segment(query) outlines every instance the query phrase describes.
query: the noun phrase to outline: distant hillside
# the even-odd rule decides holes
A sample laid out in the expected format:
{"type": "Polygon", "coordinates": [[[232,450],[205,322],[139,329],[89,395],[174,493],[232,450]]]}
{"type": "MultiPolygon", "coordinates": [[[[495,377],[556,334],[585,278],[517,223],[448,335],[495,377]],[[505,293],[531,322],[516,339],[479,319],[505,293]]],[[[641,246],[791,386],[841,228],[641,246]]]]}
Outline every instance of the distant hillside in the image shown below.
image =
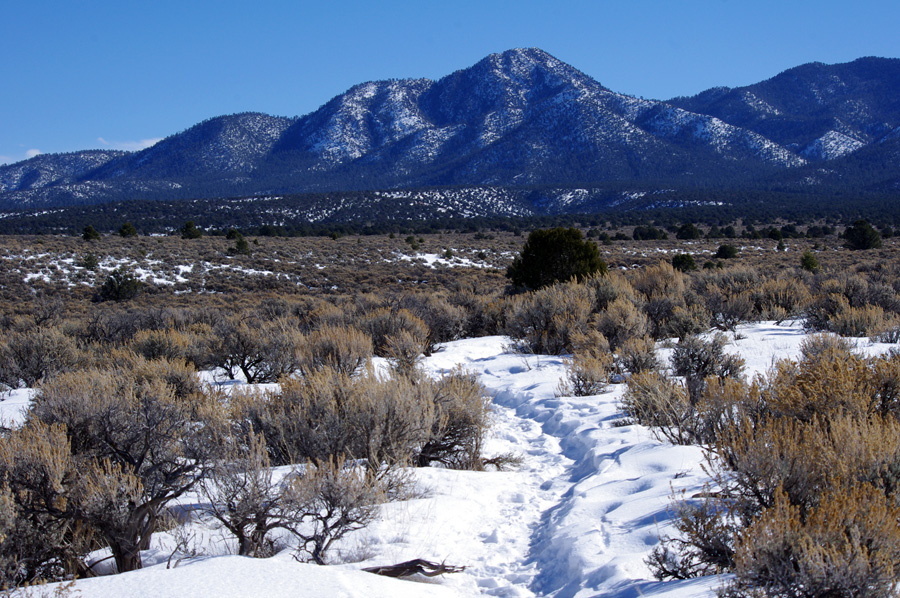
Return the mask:
{"type": "MultiPolygon", "coordinates": [[[[810,64],[791,69],[764,82],[738,89],[714,88],[693,97],[660,102],[621,95],[539,49],[517,49],[493,55],[437,81],[422,79],[371,82],[357,85],[310,114],[295,119],[252,113],[215,117],[139,152],[89,151],[40,157],[0,168],[0,210],[7,211],[137,200],[173,200],[458,186],[520,188],[538,186],[580,189],[616,187],[646,194],[676,190],[761,190],[777,188],[800,194],[829,193],[849,187],[879,194],[896,192],[900,163],[895,157],[900,128],[900,59],[866,58],[840,65],[810,64]]],[[[591,193],[592,200],[579,204],[546,202],[539,211],[604,210],[618,205],[616,193],[591,193]]],[[[359,219],[380,218],[382,214],[363,210],[352,214],[359,219]]],[[[488,215],[476,205],[454,211],[488,215]]]]}

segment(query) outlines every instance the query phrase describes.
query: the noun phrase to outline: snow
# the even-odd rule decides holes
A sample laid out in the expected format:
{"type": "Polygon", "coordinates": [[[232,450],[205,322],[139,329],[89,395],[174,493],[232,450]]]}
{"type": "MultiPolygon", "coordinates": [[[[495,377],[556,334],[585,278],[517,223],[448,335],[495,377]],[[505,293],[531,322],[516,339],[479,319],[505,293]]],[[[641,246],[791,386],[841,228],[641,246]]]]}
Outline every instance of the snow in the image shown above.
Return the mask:
{"type": "MultiPolygon", "coordinates": [[[[477,374],[495,401],[492,432],[485,448],[487,456],[512,453],[522,460],[508,471],[470,472],[428,468],[413,470],[418,492],[414,498],[385,505],[377,522],[344,538],[332,552],[332,565],[322,567],[295,562],[289,549],[267,560],[229,556],[229,542],[220,531],[195,521],[192,525],[218,541],[206,541],[198,556],[184,557],[176,568],[166,568],[174,541],[168,533],[156,534],[147,563],[158,563],[136,572],[75,582],[80,598],[215,596],[219,597],[338,596],[375,598],[499,596],[509,598],[539,596],[566,598],[654,596],[672,598],[712,598],[725,581],[717,576],[685,581],[656,582],[644,561],[663,534],[672,533],[668,504],[673,491],[698,492],[708,480],[701,467],[703,458],[699,447],[674,446],[657,440],[649,429],[622,421],[619,404],[625,385],[613,383],[604,394],[587,397],[556,397],[565,366],[562,357],[514,353],[510,338],[497,336],[449,342],[421,363],[432,376],[460,366],[477,374]],[[464,572],[426,580],[396,580],[359,571],[364,567],[397,563],[416,558],[467,567],[464,572]]],[[[795,357],[806,334],[798,322],[765,322],[740,327],[725,350],[744,356],[747,376],[766,371],[778,358],[795,357]]],[[[20,389],[0,403],[3,416],[28,403],[30,394],[20,389]]],[[[882,353],[892,346],[857,339],[858,350],[870,354],[882,353]]],[[[184,497],[183,504],[190,505],[198,497],[184,497]]],[[[659,345],[662,358],[672,350],[659,345]]]]}

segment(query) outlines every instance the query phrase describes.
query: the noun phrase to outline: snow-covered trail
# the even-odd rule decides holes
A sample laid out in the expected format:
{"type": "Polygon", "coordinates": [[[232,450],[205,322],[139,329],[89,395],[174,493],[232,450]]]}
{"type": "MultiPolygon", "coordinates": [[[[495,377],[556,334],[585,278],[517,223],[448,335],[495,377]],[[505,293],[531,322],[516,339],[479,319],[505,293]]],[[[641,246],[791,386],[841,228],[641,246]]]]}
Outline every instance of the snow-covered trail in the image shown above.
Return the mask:
{"type": "MultiPolygon", "coordinates": [[[[502,596],[551,595],[561,597],[629,594],[638,591],[645,594],[674,589],[673,585],[650,582],[650,572],[643,562],[669,516],[666,510],[672,490],[700,488],[705,480],[698,466],[703,454],[695,447],[676,447],[660,444],[641,426],[622,426],[618,403],[624,386],[611,385],[606,393],[590,397],[556,397],[557,387],[566,370],[560,357],[516,355],[502,351],[507,339],[495,337],[455,342],[445,356],[437,352],[426,364],[434,372],[459,364],[476,373],[492,395],[497,409],[495,444],[521,454],[524,462],[519,470],[521,496],[531,498],[517,505],[513,519],[520,535],[527,538],[527,550],[522,551],[524,541],[505,544],[510,557],[485,572],[495,574],[495,588],[478,580],[485,593],[502,596]]],[[[715,580],[709,580],[686,593],[705,592],[715,580]]]]}
{"type": "MultiPolygon", "coordinates": [[[[121,596],[253,598],[296,597],[399,598],[498,596],[502,597],[611,598],[712,598],[723,583],[717,576],[685,581],[656,582],[645,562],[660,536],[672,532],[668,509],[672,491],[699,492],[708,479],[701,469],[702,455],[699,447],[680,447],[657,441],[649,429],[623,423],[618,405],[625,385],[610,385],[608,391],[592,397],[557,397],[555,391],[566,370],[560,357],[515,354],[507,350],[504,336],[450,342],[422,363],[433,375],[460,366],[477,374],[495,401],[494,425],[484,451],[489,456],[510,452],[521,456],[522,463],[508,471],[475,472],[428,468],[412,470],[422,496],[384,505],[379,521],[342,539],[331,554],[334,565],[326,567],[296,563],[289,548],[269,560],[229,556],[228,538],[199,521],[196,529],[214,540],[198,546],[197,556],[185,558],[176,570],[165,567],[175,542],[168,533],[155,534],[153,550],[146,554],[145,569],[132,573],[76,582],[80,598],[117,598],[121,596]],[[467,567],[464,572],[432,579],[402,580],[384,578],[359,571],[363,567],[396,563],[418,558],[467,567]]],[[[767,323],[744,326],[725,350],[744,356],[748,376],[767,370],[776,358],[795,357],[806,335],[799,325],[767,323]]],[[[17,422],[31,394],[19,390],[0,403],[0,419],[17,422]]],[[[882,353],[893,346],[858,341],[860,353],[882,353]]],[[[658,350],[665,362],[670,350],[658,350]]]]}

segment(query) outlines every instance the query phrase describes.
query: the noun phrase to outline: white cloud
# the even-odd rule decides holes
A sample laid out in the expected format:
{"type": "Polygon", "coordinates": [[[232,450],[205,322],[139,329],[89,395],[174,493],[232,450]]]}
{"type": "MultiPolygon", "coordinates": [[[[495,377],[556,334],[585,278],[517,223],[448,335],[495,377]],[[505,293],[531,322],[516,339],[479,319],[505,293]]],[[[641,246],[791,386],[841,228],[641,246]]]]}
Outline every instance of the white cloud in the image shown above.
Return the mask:
{"type": "Polygon", "coordinates": [[[134,141],[108,141],[102,137],[98,137],[97,141],[107,148],[128,151],[139,151],[152,146],[161,140],[163,138],[153,138],[134,141]]]}
{"type": "Polygon", "coordinates": [[[25,152],[26,159],[29,159],[41,154],[42,152],[38,149],[30,149],[25,152]]]}

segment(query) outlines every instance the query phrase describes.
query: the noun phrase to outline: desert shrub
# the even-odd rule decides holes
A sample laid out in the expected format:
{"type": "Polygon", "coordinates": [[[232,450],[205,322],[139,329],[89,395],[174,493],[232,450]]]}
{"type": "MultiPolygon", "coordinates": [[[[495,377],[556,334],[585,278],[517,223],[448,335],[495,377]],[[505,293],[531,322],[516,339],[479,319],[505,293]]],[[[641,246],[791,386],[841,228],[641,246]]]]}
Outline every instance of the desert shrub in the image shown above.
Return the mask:
{"type": "Polygon", "coordinates": [[[781,321],[789,317],[800,316],[811,298],[810,292],[802,281],[792,277],[788,278],[770,279],[764,281],[757,291],[752,294],[752,298],[756,314],[759,319],[781,321]]]}
{"type": "Polygon", "coordinates": [[[289,320],[264,321],[243,319],[236,316],[228,316],[216,323],[210,336],[204,364],[221,368],[230,379],[235,379],[238,372],[242,373],[249,383],[273,382],[300,369],[303,359],[304,336],[289,320]]]}
{"type": "Polygon", "coordinates": [[[699,508],[686,499],[677,503],[679,538],[667,538],[649,561],[660,576],[667,577],[731,570],[736,576],[726,593],[733,595],[822,596],[891,595],[898,537],[896,501],[900,487],[900,449],[896,442],[900,428],[891,406],[896,403],[899,374],[895,356],[866,359],[849,353],[847,345],[821,335],[805,343],[799,362],[779,361],[767,378],[759,378],[746,388],[727,380],[709,386],[700,405],[702,411],[712,404],[717,424],[708,464],[720,491],[708,494],[699,508]]]}
{"type": "Polygon", "coordinates": [[[85,357],[74,339],[67,335],[59,328],[55,327],[40,327],[30,330],[12,332],[0,341],[0,383],[16,389],[21,383],[28,387],[33,387],[38,381],[50,376],[73,369],[83,362],[85,357]]]}
{"type": "Polygon", "coordinates": [[[201,481],[200,487],[206,500],[203,512],[218,521],[226,529],[234,535],[238,545],[238,554],[242,556],[261,557],[271,556],[274,552],[274,545],[269,535],[272,530],[285,526],[287,513],[281,501],[282,485],[275,482],[263,439],[259,435],[251,434],[245,445],[239,446],[232,445],[223,450],[222,457],[201,481]]]}
{"type": "MultiPolygon", "coordinates": [[[[111,548],[119,572],[141,568],[140,550],[147,548],[165,503],[189,491],[212,459],[213,451],[209,438],[219,426],[219,408],[202,392],[178,396],[175,389],[159,375],[133,370],[125,364],[112,371],[85,370],[60,374],[40,384],[24,428],[70,461],[78,475],[63,478],[54,488],[59,494],[53,503],[30,500],[21,506],[48,518],[61,520],[75,529],[83,528],[100,538],[111,548]],[[62,438],[53,430],[63,430],[62,438]]],[[[15,490],[31,498],[44,482],[37,478],[24,478],[15,490]]]]}
{"type": "Polygon", "coordinates": [[[686,286],[685,281],[685,275],[667,262],[660,262],[653,266],[640,270],[631,282],[635,290],[643,294],[646,299],[657,296],[675,298],[679,298],[684,295],[686,286]]]}
{"type": "Polygon", "coordinates": [[[590,396],[599,394],[605,391],[609,383],[609,378],[613,368],[614,361],[612,355],[608,353],[597,356],[586,354],[576,354],[570,359],[564,360],[567,370],[566,377],[561,380],[557,392],[558,396],[590,396]]]}
{"type": "Polygon", "coordinates": [[[425,354],[431,354],[436,344],[457,340],[463,337],[467,326],[468,313],[463,307],[451,304],[446,298],[434,294],[422,295],[405,294],[399,301],[399,307],[408,310],[424,322],[427,327],[428,332],[425,344],[425,354]]]}
{"type": "Polygon", "coordinates": [[[573,353],[576,354],[586,355],[597,358],[603,358],[610,353],[610,349],[609,344],[605,337],[598,331],[594,329],[590,329],[584,332],[578,331],[572,333],[570,337],[573,353]]]}
{"type": "Polygon", "coordinates": [[[531,232],[519,255],[507,269],[507,276],[515,286],[537,289],[560,282],[566,282],[573,278],[582,279],[599,272],[605,273],[606,265],[600,257],[599,250],[593,241],[583,239],[581,231],[574,228],[555,228],[547,230],[536,230],[531,232]]]}
{"type": "Polygon", "coordinates": [[[628,387],[621,401],[621,407],[624,413],[638,423],[653,428],[654,433],[662,439],[681,445],[695,443],[697,439],[692,432],[693,426],[688,421],[695,418],[696,413],[683,386],[660,372],[649,370],[631,376],[628,381],[628,387]]]}
{"type": "Polygon", "coordinates": [[[665,337],[682,339],[690,335],[699,334],[709,330],[710,324],[710,314],[702,305],[694,304],[686,306],[675,306],[664,326],[660,331],[660,335],[665,337]]]}
{"type": "Polygon", "coordinates": [[[121,302],[132,300],[141,294],[144,284],[131,273],[120,268],[109,274],[93,299],[98,302],[109,301],[121,302]]]}
{"type": "Polygon", "coordinates": [[[849,340],[838,335],[826,333],[821,333],[806,336],[799,346],[800,360],[801,363],[811,363],[815,361],[822,360],[834,361],[836,359],[850,359],[855,347],[849,340]]]}
{"type": "Polygon", "coordinates": [[[407,333],[407,340],[411,339],[419,346],[416,355],[424,353],[429,333],[427,325],[407,309],[394,310],[390,308],[382,307],[361,315],[355,324],[360,330],[369,334],[372,340],[375,355],[382,357],[389,357],[390,337],[398,337],[402,331],[407,333]]]}
{"type": "Polygon", "coordinates": [[[739,528],[725,510],[725,505],[708,495],[689,499],[681,497],[671,504],[672,522],[678,534],[673,537],[665,537],[652,551],[646,562],[657,579],[681,579],[720,574],[734,567],[734,539],[739,533],[739,528]]]}
{"type": "Polygon", "coordinates": [[[166,358],[173,359],[188,359],[192,352],[192,347],[196,345],[197,339],[179,331],[170,329],[162,330],[145,330],[136,332],[129,345],[132,350],[148,359],[166,358]]]}
{"type": "Polygon", "coordinates": [[[657,371],[662,367],[656,354],[654,341],[648,337],[633,337],[626,340],[621,346],[616,349],[616,362],[619,369],[626,372],[633,374],[650,371],[657,371]]]}
{"type": "Polygon", "coordinates": [[[592,310],[599,313],[606,310],[608,306],[618,299],[622,299],[630,301],[635,304],[639,304],[640,301],[634,288],[630,282],[618,271],[611,271],[607,275],[593,276],[588,278],[584,283],[592,290],[594,297],[594,306],[592,310]]]}
{"type": "Polygon", "coordinates": [[[739,324],[753,320],[754,308],[751,293],[747,291],[735,293],[725,293],[718,289],[708,289],[706,297],[705,306],[711,317],[712,324],[722,330],[734,331],[739,324]]]}
{"type": "Polygon", "coordinates": [[[306,335],[301,347],[301,358],[299,370],[306,373],[328,367],[348,376],[352,376],[358,373],[369,359],[373,356],[372,342],[369,336],[352,327],[325,325],[306,335]]]}
{"type": "Polygon", "coordinates": [[[423,349],[422,341],[407,330],[401,330],[399,333],[386,337],[385,355],[389,361],[393,370],[397,375],[411,377],[415,374],[418,361],[423,349]]]}
{"type": "Polygon", "coordinates": [[[804,519],[783,493],[778,495],[774,505],[741,535],[736,552],[735,570],[738,581],[728,594],[733,596],[756,595],[755,588],[765,588],[767,596],[785,597],[852,596],[893,596],[900,557],[900,507],[880,493],[864,485],[849,490],[829,493],[804,519]]]}
{"type": "Polygon", "coordinates": [[[853,307],[843,309],[832,316],[829,322],[828,329],[837,334],[844,336],[855,337],[870,336],[875,337],[887,331],[897,328],[900,324],[900,319],[893,315],[887,315],[881,307],[874,305],[867,305],[859,308],[853,307]]]}
{"type": "Polygon", "coordinates": [[[706,340],[699,336],[689,336],[683,339],[676,345],[671,358],[672,368],[676,375],[684,377],[690,400],[693,405],[699,402],[701,395],[707,384],[707,378],[714,377],[722,379],[727,378],[738,378],[742,375],[744,363],[743,359],[738,356],[724,353],[724,349],[728,338],[721,334],[717,334],[706,340]]]}
{"type": "Polygon", "coordinates": [[[588,329],[593,301],[592,292],[588,286],[572,282],[558,284],[511,298],[506,321],[506,334],[518,341],[524,350],[535,353],[552,354],[570,353],[572,346],[572,335],[576,333],[585,333],[588,329]]]}
{"type": "Polygon", "coordinates": [[[38,421],[0,436],[0,476],[3,480],[1,497],[4,538],[0,542],[0,561],[3,565],[0,575],[4,587],[44,579],[58,579],[67,574],[83,573],[82,557],[88,552],[93,537],[89,530],[78,530],[71,520],[67,502],[67,491],[76,470],[68,447],[64,428],[58,425],[48,426],[38,421]]]}
{"type": "Polygon", "coordinates": [[[406,378],[379,379],[371,372],[365,376],[353,377],[325,366],[298,379],[283,379],[280,390],[263,393],[240,393],[235,397],[233,418],[247,438],[251,429],[263,435],[272,461],[278,465],[310,461],[321,463],[336,459],[366,459],[370,469],[376,470],[382,466],[407,462],[414,458],[429,436],[434,416],[434,407],[429,384],[417,384],[406,378]]]}
{"type": "Polygon", "coordinates": [[[322,565],[326,563],[327,553],[333,543],[352,531],[364,528],[375,519],[381,504],[385,501],[390,480],[367,475],[366,471],[342,460],[330,460],[326,462],[308,464],[302,469],[295,472],[282,498],[293,519],[288,529],[301,541],[299,552],[313,562],[322,565]]]}
{"type": "Polygon", "coordinates": [[[630,338],[643,337],[649,334],[649,321],[646,315],[630,301],[624,298],[618,298],[609,305],[606,310],[600,313],[597,322],[597,326],[601,333],[608,339],[611,349],[615,350],[630,338]]]}
{"type": "Polygon", "coordinates": [[[686,276],[667,262],[659,262],[657,265],[643,269],[637,273],[632,282],[634,287],[642,296],[643,301],[641,303],[644,313],[648,316],[651,335],[656,338],[663,337],[669,321],[672,317],[675,309],[685,305],[686,283],[686,276]]]}
{"type": "Polygon", "coordinates": [[[148,359],[127,349],[116,349],[109,352],[102,361],[96,362],[95,367],[111,370],[125,370],[136,384],[157,380],[161,380],[171,388],[176,399],[191,399],[201,391],[201,384],[194,366],[182,358],[171,358],[161,357],[154,359],[148,359]]]}
{"type": "Polygon", "coordinates": [[[490,400],[485,389],[478,380],[476,375],[462,370],[455,370],[432,382],[431,399],[434,406],[434,419],[428,439],[419,452],[417,461],[420,466],[438,463],[450,468],[479,470],[483,468],[483,442],[490,423],[490,400]]]}

